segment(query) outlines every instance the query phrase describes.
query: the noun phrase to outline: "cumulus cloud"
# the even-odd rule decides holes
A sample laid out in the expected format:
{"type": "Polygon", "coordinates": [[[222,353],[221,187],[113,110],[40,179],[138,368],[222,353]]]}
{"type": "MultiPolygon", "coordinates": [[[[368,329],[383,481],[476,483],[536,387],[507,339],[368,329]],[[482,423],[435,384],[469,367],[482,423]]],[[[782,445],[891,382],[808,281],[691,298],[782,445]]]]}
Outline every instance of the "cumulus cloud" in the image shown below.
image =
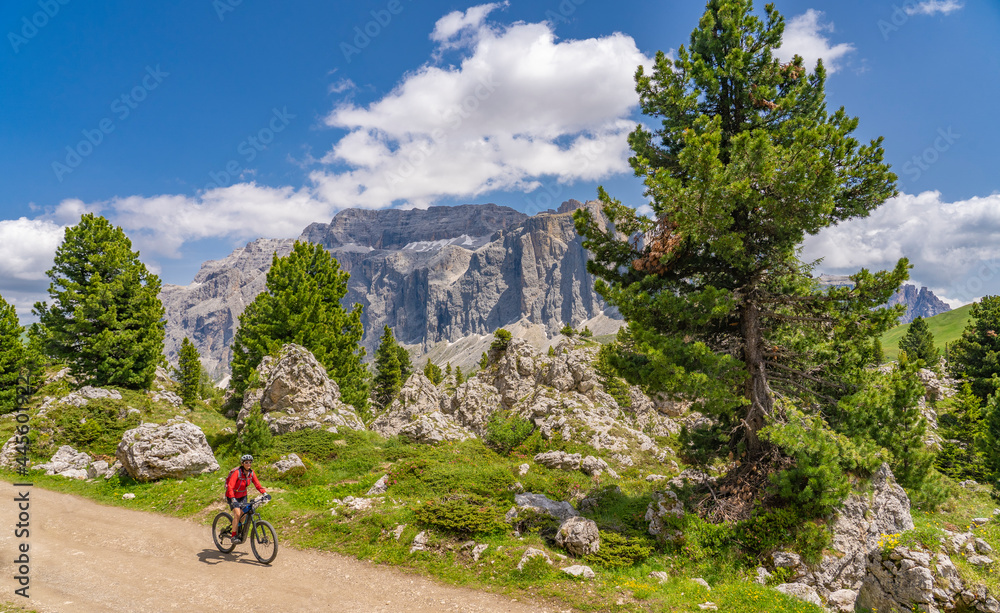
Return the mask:
{"type": "Polygon", "coordinates": [[[437,23],[432,39],[445,43],[462,34],[465,57],[458,66],[441,67],[429,62],[403,79],[388,95],[364,107],[345,102],[326,116],[327,125],[348,131],[321,160],[342,169],[317,169],[311,175],[318,197],[338,207],[355,206],[378,208],[394,205],[426,206],[445,196],[472,197],[498,189],[533,191],[544,177],[563,183],[598,179],[628,170],[626,134],[635,126],[628,118],[638,103],[631,77],[637,65],[651,62],[637,49],[633,38],[620,34],[583,40],[557,41],[550,23],[519,23],[502,29],[485,25],[485,16],[499,4],[489,4],[450,14],[437,23]]]}
{"type": "Polygon", "coordinates": [[[430,36],[431,40],[440,43],[446,43],[464,31],[480,29],[489,13],[500,7],[506,8],[510,3],[506,2],[501,3],[492,3],[471,7],[464,12],[460,11],[454,11],[437,20],[433,31],[430,36]]]}
{"type": "Polygon", "coordinates": [[[64,235],[65,227],[52,221],[37,219],[32,220],[23,217],[15,220],[0,220],[0,288],[4,299],[15,306],[22,317],[28,315],[35,301],[44,299],[49,282],[44,272],[52,267],[54,254],[64,235]]]}
{"type": "Polygon", "coordinates": [[[947,15],[964,7],[964,4],[955,0],[930,0],[917,4],[909,3],[903,8],[908,15],[926,15],[931,16],[938,13],[947,15]]]}
{"type": "Polygon", "coordinates": [[[63,227],[77,222],[83,213],[100,213],[125,230],[151,270],[158,269],[156,257],[180,257],[186,242],[208,239],[241,241],[263,236],[279,238],[296,237],[308,223],[328,220],[343,207],[424,207],[448,197],[472,198],[494,190],[532,191],[545,182],[567,184],[580,180],[596,180],[627,171],[627,135],[635,124],[629,118],[638,105],[632,76],[637,65],[651,63],[630,37],[620,34],[582,40],[557,40],[551,23],[487,24],[487,17],[507,3],[494,2],[447,14],[438,21],[429,36],[437,45],[425,64],[404,76],[391,91],[368,105],[353,104],[354,82],[343,76],[330,86],[330,91],[347,97],[324,118],[327,126],[342,130],[327,153],[316,164],[305,187],[269,187],[247,182],[187,195],[124,196],[91,203],[69,198],[33,221],[3,222],[14,236],[13,224],[30,225],[35,237],[46,231],[49,238],[1,243],[6,251],[31,244],[19,261],[6,257],[0,287],[6,296],[15,281],[40,289],[63,227]],[[439,59],[446,50],[452,62],[445,66],[439,59]]]}
{"type": "Polygon", "coordinates": [[[829,75],[840,69],[840,61],[848,54],[854,51],[855,47],[849,43],[843,43],[832,45],[829,39],[824,33],[834,31],[833,23],[823,23],[824,13],[810,8],[804,14],[796,16],[786,23],[781,47],[776,51],[777,57],[786,62],[791,61],[795,54],[803,57],[805,67],[812,71],[819,59],[823,59],[824,65],[829,75]]]}
{"type": "Polygon", "coordinates": [[[1000,258],[995,247],[1000,241],[1000,193],[956,202],[945,202],[938,191],[929,191],[916,195],[902,194],[888,201],[865,219],[856,219],[826,229],[805,241],[803,255],[807,259],[823,258],[820,270],[836,274],[850,274],[862,267],[875,271],[892,268],[900,257],[907,257],[913,266],[911,273],[912,282],[928,286],[936,294],[957,303],[965,304],[987,294],[1000,294],[1000,258]]]}

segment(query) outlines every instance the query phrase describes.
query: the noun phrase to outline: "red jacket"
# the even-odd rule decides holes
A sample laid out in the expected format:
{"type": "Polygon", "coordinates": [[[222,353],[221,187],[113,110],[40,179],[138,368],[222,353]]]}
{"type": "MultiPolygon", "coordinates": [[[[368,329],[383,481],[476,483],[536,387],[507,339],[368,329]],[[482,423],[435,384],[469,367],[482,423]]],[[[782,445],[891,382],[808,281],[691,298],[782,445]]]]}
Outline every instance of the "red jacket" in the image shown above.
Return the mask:
{"type": "Polygon", "coordinates": [[[247,495],[247,491],[248,485],[251,480],[258,491],[262,494],[267,492],[261,485],[255,473],[252,469],[247,474],[241,466],[232,471],[227,480],[226,487],[226,498],[241,498],[247,495]]]}

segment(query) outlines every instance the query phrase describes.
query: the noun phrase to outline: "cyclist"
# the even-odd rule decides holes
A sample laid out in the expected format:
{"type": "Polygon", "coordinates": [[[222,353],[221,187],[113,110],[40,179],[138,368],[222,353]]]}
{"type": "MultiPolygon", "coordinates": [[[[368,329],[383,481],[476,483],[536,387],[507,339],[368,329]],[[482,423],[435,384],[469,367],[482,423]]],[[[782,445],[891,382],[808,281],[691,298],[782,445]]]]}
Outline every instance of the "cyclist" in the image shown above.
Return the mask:
{"type": "Polygon", "coordinates": [[[250,480],[261,494],[266,493],[252,468],[253,456],[245,453],[241,458],[241,465],[230,473],[226,486],[226,496],[234,515],[231,538],[233,543],[240,543],[237,535],[238,527],[242,513],[242,507],[247,501],[247,491],[250,480]]]}

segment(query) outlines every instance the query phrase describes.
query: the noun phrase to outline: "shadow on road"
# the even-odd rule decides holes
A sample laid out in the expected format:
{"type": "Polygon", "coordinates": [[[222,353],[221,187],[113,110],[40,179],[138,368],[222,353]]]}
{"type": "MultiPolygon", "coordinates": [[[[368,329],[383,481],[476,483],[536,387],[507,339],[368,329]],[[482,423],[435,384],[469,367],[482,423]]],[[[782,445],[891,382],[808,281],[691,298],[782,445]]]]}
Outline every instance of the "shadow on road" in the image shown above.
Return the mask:
{"type": "Polygon", "coordinates": [[[247,552],[234,551],[228,554],[222,553],[215,549],[208,549],[206,548],[197,554],[199,561],[209,565],[214,565],[225,562],[247,564],[263,567],[269,567],[270,565],[261,564],[251,553],[247,552]]]}

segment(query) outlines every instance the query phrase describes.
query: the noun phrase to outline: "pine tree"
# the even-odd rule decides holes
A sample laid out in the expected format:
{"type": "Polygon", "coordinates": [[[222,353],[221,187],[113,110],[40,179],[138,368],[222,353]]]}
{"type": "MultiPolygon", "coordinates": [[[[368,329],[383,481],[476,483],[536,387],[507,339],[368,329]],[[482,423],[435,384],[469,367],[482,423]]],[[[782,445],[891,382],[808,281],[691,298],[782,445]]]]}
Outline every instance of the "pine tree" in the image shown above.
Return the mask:
{"type": "Polygon", "coordinates": [[[456,384],[461,385],[465,380],[465,379],[460,366],[456,366],[455,372],[456,384]]]}
{"type": "Polygon", "coordinates": [[[441,368],[434,364],[428,359],[423,371],[423,373],[433,384],[438,385],[443,379],[443,374],[441,368]]]}
{"type": "Polygon", "coordinates": [[[985,422],[979,442],[982,450],[985,463],[985,470],[989,476],[995,490],[1000,490],[1000,390],[990,395],[987,400],[985,410],[985,422]]]}
{"type": "Polygon", "coordinates": [[[389,326],[385,325],[381,341],[374,358],[375,368],[375,374],[373,382],[373,399],[376,406],[379,410],[384,410],[392,403],[405,381],[402,374],[402,369],[399,359],[399,347],[389,326]]]}
{"type": "Polygon", "coordinates": [[[283,344],[295,343],[311,351],[339,386],[342,399],[363,414],[367,412],[369,381],[369,373],[362,361],[366,351],[359,344],[363,335],[360,304],[355,304],[352,311],[346,312],[340,302],[346,294],[349,274],[340,270],[339,264],[322,246],[297,241],[290,254],[280,258],[274,254],[271,268],[267,274],[265,291],[257,296],[240,317],[240,324],[232,346],[232,384],[237,397],[242,397],[252,373],[265,355],[275,354],[283,344]]]}
{"type": "Polygon", "coordinates": [[[938,432],[942,439],[941,448],[935,459],[935,466],[944,474],[958,481],[973,479],[981,482],[989,476],[989,472],[984,455],[984,438],[986,422],[981,399],[975,396],[969,383],[965,381],[954,399],[954,409],[950,412],[940,414],[938,420],[938,432]]]}
{"type": "Polygon", "coordinates": [[[198,398],[202,372],[199,352],[186,336],[179,351],[179,359],[177,373],[180,383],[180,395],[185,406],[192,408],[198,398]]]}
{"type": "MultiPolygon", "coordinates": [[[[727,479],[734,485],[783,447],[775,430],[787,417],[774,405],[774,393],[799,400],[802,407],[832,406],[844,395],[855,390],[875,339],[897,319],[901,308],[879,309],[907,277],[908,262],[902,259],[892,272],[854,274],[851,286],[820,291],[796,249],[806,235],[838,222],[866,216],[895,192],[895,177],[884,162],[880,139],[862,145],[851,135],[859,123],[842,110],[827,112],[824,92],[826,73],[821,61],[810,75],[799,57],[783,65],[773,53],[781,46],[784,21],[771,4],[764,7],[765,20],[755,16],[751,0],[710,0],[688,47],[679,47],[676,61],[658,52],[651,74],[640,66],[635,77],[642,111],[660,124],[653,132],[640,125],[628,138],[634,155],[629,161],[636,175],[643,177],[654,217],[648,220],[599,189],[604,221],[585,208],[575,212],[576,226],[592,256],[587,269],[598,278],[595,288],[628,322],[627,350],[613,364],[631,383],[701,399],[701,409],[717,418],[712,430],[692,433],[705,459],[731,455],[741,461],[727,479]],[[767,441],[759,434],[764,425],[772,427],[767,441]]],[[[837,457],[817,447],[816,458],[837,457]]]]}
{"type": "Polygon", "coordinates": [[[253,406],[238,437],[238,444],[244,453],[249,453],[259,458],[272,446],[273,438],[268,426],[262,415],[259,403],[253,406]]]}
{"type": "Polygon", "coordinates": [[[56,250],[53,266],[47,273],[51,283],[48,290],[51,303],[36,303],[34,309],[44,329],[45,350],[48,355],[67,362],[74,377],[94,385],[144,389],[152,383],[157,365],[163,363],[164,309],[158,297],[161,281],[139,261],[139,253],[131,250],[131,242],[122,230],[102,217],[87,213],[76,226],[67,228],[63,242],[56,250]]]}
{"type": "Polygon", "coordinates": [[[955,375],[960,376],[969,381],[976,396],[984,400],[996,391],[993,386],[993,377],[1000,374],[1000,296],[987,296],[971,306],[970,319],[960,339],[951,344],[949,348],[949,365],[955,375]]]}
{"type": "Polygon", "coordinates": [[[444,373],[445,377],[451,376],[452,372],[452,367],[450,361],[446,364],[445,372],[444,373]]]}
{"type": "Polygon", "coordinates": [[[24,366],[25,350],[21,338],[24,330],[20,323],[14,306],[8,303],[0,295],[0,414],[5,414],[14,410],[17,406],[18,386],[18,380],[24,366]]]}
{"type": "Polygon", "coordinates": [[[933,366],[938,362],[938,351],[935,346],[933,336],[925,320],[921,317],[917,317],[910,324],[906,333],[899,343],[899,349],[906,352],[911,360],[922,360],[926,365],[933,366]]]}

